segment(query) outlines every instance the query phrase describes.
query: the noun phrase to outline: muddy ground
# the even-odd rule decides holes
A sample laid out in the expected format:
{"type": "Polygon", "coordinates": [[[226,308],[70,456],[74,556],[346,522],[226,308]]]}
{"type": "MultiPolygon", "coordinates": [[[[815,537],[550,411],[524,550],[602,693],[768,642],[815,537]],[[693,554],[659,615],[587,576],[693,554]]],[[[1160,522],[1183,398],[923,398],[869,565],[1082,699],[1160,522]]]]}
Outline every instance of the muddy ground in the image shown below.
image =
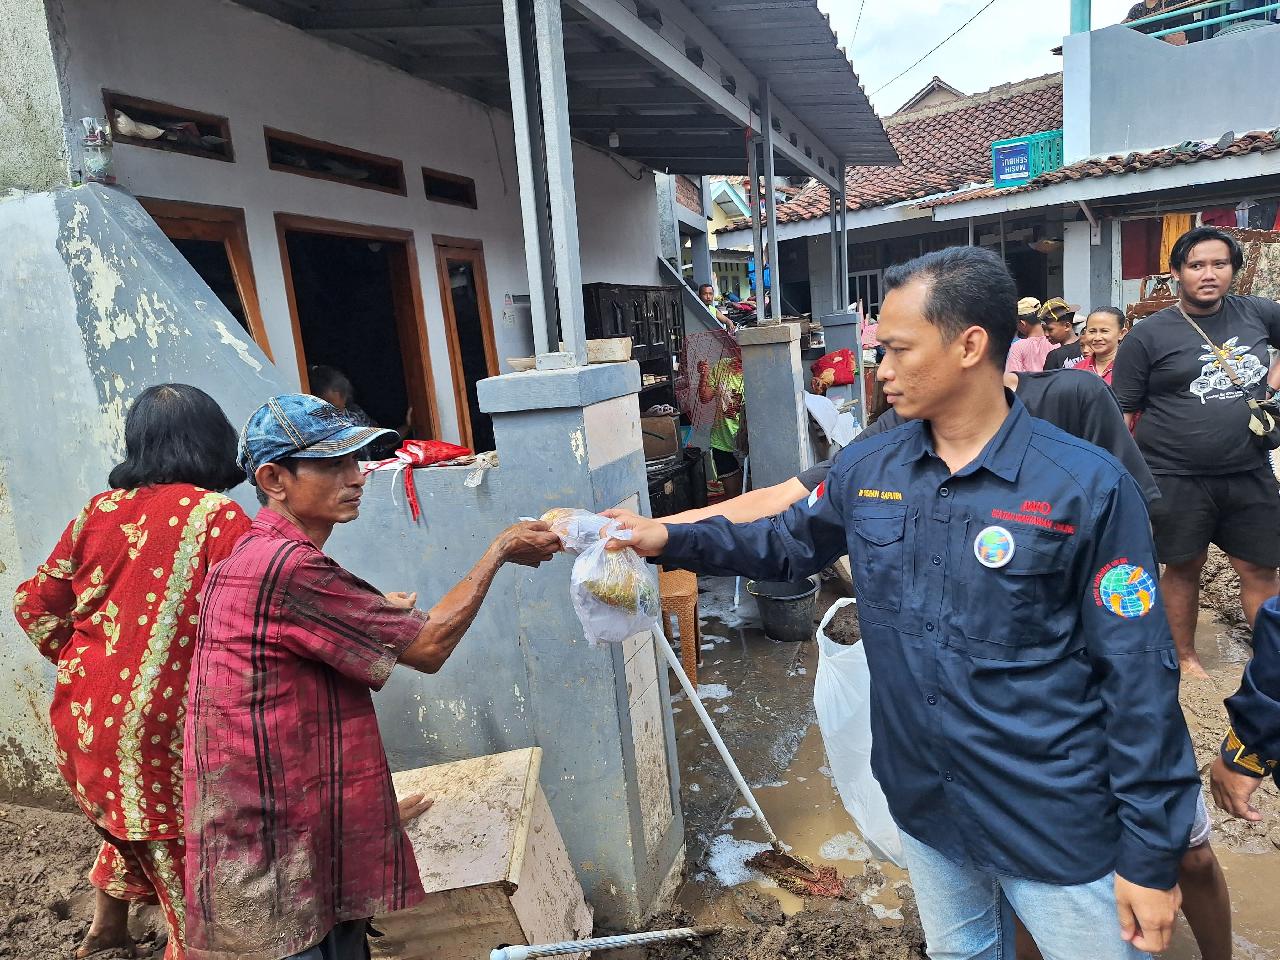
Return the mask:
{"type": "MultiPolygon", "coordinates": [[[[102,841],[84,815],[48,811],[0,803],[0,957],[38,960],[70,958],[88,931],[95,893],[86,877],[102,841]]],[[[139,958],[162,958],[165,944],[164,921],[157,907],[135,907],[130,920],[131,931],[138,945],[139,958]]]]}

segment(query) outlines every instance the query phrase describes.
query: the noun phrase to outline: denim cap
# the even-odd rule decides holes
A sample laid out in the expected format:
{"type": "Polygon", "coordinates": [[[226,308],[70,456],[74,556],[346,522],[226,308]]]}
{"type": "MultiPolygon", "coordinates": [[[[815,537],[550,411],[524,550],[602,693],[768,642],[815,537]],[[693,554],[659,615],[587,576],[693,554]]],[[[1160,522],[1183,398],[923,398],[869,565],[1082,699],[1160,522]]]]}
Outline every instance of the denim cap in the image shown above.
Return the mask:
{"type": "Polygon", "coordinates": [[[318,397],[305,394],[286,394],[271,398],[251,415],[240,435],[237,460],[251,482],[258,467],[290,457],[309,458],[333,458],[356,452],[374,440],[386,436],[398,436],[394,430],[360,425],[351,416],[318,397]]]}

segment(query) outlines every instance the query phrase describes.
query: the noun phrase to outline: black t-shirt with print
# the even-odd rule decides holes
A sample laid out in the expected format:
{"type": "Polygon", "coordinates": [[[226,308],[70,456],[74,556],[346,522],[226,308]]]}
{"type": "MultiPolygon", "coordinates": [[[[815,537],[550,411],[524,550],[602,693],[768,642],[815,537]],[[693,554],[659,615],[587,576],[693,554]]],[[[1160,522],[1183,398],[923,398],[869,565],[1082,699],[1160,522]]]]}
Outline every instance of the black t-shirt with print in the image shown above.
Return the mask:
{"type": "Polygon", "coordinates": [[[1136,325],[1120,344],[1111,383],[1121,407],[1126,413],[1141,413],[1134,436],[1154,474],[1219,475],[1248,471],[1267,465],[1266,453],[1254,442],[1248,428],[1249,410],[1245,397],[1222,369],[1214,352],[1218,346],[1226,350],[1237,379],[1258,399],[1264,394],[1269,364],[1268,345],[1280,347],[1280,303],[1260,297],[1228,295],[1217,314],[1193,318],[1215,344],[1210,345],[1189,325],[1176,305],[1156,313],[1136,325]]]}
{"type": "Polygon", "coordinates": [[[1046,358],[1044,370],[1064,369],[1073,369],[1083,360],[1082,345],[1078,339],[1076,342],[1059,346],[1050,351],[1046,358]]]}

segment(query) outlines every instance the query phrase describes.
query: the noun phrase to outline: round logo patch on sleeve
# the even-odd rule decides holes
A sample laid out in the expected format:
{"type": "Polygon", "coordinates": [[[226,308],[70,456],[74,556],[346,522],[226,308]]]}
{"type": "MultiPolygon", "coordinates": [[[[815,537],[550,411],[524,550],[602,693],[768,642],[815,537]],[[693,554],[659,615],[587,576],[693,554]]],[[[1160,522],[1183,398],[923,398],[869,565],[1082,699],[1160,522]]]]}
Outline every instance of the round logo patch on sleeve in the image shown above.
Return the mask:
{"type": "Polygon", "coordinates": [[[1127,619],[1139,618],[1147,615],[1154,607],[1157,587],[1155,578],[1142,566],[1121,562],[1105,568],[1096,581],[1095,592],[1097,602],[1114,615],[1127,619]]]}
{"type": "Polygon", "coordinates": [[[1014,554],[1016,545],[1011,533],[1005,528],[998,526],[990,526],[983,529],[976,537],[974,543],[974,552],[979,563],[988,568],[995,569],[1008,565],[1014,554]]]}

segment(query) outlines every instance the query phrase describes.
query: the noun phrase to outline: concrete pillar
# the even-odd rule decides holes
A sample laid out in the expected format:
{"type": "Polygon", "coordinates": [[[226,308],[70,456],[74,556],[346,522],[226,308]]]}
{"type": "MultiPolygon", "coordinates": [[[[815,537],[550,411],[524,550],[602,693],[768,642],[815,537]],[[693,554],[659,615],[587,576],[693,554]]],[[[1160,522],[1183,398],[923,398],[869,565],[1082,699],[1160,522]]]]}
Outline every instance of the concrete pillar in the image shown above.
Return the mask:
{"type": "Polygon", "coordinates": [[[808,377],[799,355],[800,325],[792,323],[740,328],[738,336],[742,355],[750,460],[750,484],[755,488],[770,486],[789,479],[812,464],[808,439],[808,417],[804,401],[804,391],[808,377]]]}
{"type": "MultiPolygon", "coordinates": [[[[828,315],[821,318],[827,353],[845,349],[852,351],[856,357],[861,357],[861,319],[855,312],[828,315]]],[[[864,408],[863,368],[859,361],[857,381],[852,385],[834,386],[828,389],[827,396],[838,404],[853,399],[855,405],[852,412],[860,422],[866,424],[866,412],[864,408]]]]}
{"type": "MultiPolygon", "coordinates": [[[[1063,273],[1064,298],[1087,309],[1113,304],[1117,296],[1116,289],[1119,267],[1116,261],[1116,235],[1120,229],[1119,221],[1103,220],[1100,224],[1100,243],[1092,243],[1090,224],[1086,220],[1064,224],[1063,273]]],[[[1125,304],[1114,303],[1121,308],[1125,304]]]]}
{"type": "Polygon", "coordinates": [[[675,192],[675,175],[659,175],[654,176],[657,206],[659,253],[661,258],[674,263],[678,268],[681,262],[680,235],[677,223],[675,192]]]}
{"type": "MultiPolygon", "coordinates": [[[[378,706],[395,768],[534,745],[544,748],[541,783],[600,927],[636,929],[648,911],[666,905],[683,873],[684,824],[679,805],[679,776],[666,673],[647,633],[622,644],[588,648],[568,597],[572,557],[561,557],[537,570],[511,566],[501,573],[475,625],[445,669],[431,677],[399,670],[378,706]]],[[[647,511],[648,495],[638,411],[639,367],[633,362],[506,375],[479,382],[479,406],[492,417],[500,463],[474,489],[464,485],[469,469],[420,471],[415,479],[428,528],[417,535],[416,564],[437,592],[419,595],[435,597],[450,578],[459,578],[493,534],[520,516],[537,516],[554,506],[574,506],[597,511],[621,505],[647,511]]],[[[402,508],[387,519],[386,543],[403,524],[402,508]]],[[[388,500],[375,492],[374,505],[388,510],[388,500]]]]}
{"type": "Polygon", "coordinates": [[[72,182],[72,168],[78,163],[70,128],[62,67],[67,56],[56,18],[51,20],[44,0],[7,0],[0,21],[0,128],[0,196],[10,189],[37,192],[69,186],[72,182]]]}
{"type": "Polygon", "coordinates": [[[836,309],[833,299],[834,287],[834,277],[832,262],[835,258],[835,247],[831,234],[821,234],[805,238],[803,242],[807,243],[812,316],[819,317],[832,312],[836,309]]]}
{"type": "Polygon", "coordinates": [[[1071,0],[1070,17],[1070,32],[1074,34],[1091,31],[1092,0],[1071,0]]]}
{"type": "Polygon", "coordinates": [[[693,277],[695,285],[701,285],[707,283],[713,283],[709,236],[706,232],[692,234],[691,239],[693,277]]]}

